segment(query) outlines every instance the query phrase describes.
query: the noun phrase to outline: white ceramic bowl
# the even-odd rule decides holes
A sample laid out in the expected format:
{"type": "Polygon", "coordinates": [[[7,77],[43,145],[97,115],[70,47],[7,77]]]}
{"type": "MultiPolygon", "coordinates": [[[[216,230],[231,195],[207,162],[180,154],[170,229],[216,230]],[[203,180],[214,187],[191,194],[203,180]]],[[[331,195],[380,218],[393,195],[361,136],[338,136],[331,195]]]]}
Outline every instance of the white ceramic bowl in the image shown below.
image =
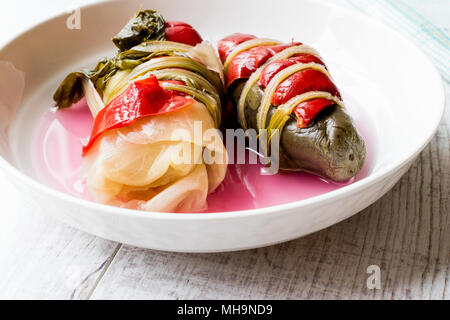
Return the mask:
{"type": "Polygon", "coordinates": [[[170,251],[197,252],[229,251],[270,245],[299,237],[327,227],[351,216],[374,202],[389,190],[407,170],[416,157],[432,137],[442,116],[444,104],[444,94],[440,77],[432,65],[420,50],[395,32],[364,16],[316,1],[208,1],[131,0],[115,2],[106,2],[82,8],[81,30],[69,30],[66,26],[67,14],[56,17],[29,30],[1,49],[0,60],[10,62],[25,75],[25,88],[21,87],[21,76],[7,64],[0,62],[0,166],[27,196],[35,198],[52,215],[70,225],[101,237],[137,246],[170,251]],[[99,58],[112,52],[111,38],[124,23],[141,7],[159,10],[167,19],[187,21],[192,24],[207,38],[215,42],[222,37],[234,32],[254,33],[260,36],[289,40],[293,37],[297,40],[315,46],[326,60],[338,85],[348,98],[350,112],[357,118],[364,118],[371,137],[369,149],[371,162],[368,176],[360,181],[335,191],[305,200],[262,209],[237,212],[205,214],[175,214],[140,212],[105,206],[72,197],[52,189],[38,181],[30,161],[32,157],[30,133],[39,117],[50,105],[53,91],[63,76],[72,70],[91,65],[99,58]]]}

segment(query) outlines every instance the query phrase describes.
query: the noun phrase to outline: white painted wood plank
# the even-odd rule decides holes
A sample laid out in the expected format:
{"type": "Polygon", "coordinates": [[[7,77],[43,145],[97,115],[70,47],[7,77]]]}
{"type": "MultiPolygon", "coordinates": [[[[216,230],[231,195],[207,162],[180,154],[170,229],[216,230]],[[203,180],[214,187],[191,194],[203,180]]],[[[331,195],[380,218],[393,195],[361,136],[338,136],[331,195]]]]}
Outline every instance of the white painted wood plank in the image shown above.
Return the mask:
{"type": "Polygon", "coordinates": [[[21,195],[0,174],[0,190],[8,190],[7,197],[1,200],[9,204],[8,210],[0,210],[0,299],[82,299],[87,298],[101,272],[106,265],[117,244],[90,235],[66,226],[47,216],[37,204],[29,202],[21,195]]]}

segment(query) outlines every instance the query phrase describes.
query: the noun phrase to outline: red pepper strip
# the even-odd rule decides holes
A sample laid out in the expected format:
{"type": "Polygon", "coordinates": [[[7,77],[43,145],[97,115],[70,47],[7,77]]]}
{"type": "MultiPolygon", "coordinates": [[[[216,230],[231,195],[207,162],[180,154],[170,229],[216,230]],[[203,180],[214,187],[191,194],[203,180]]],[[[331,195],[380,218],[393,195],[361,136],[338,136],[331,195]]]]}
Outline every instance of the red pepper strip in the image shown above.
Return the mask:
{"type": "Polygon", "coordinates": [[[230,53],[240,44],[246,41],[257,38],[253,35],[237,33],[235,33],[219,41],[218,46],[218,50],[220,58],[222,62],[226,62],[225,61],[230,53]]]}
{"type": "Polygon", "coordinates": [[[261,87],[265,88],[276,74],[286,68],[292,65],[300,63],[309,63],[313,62],[325,66],[322,60],[314,55],[306,54],[302,54],[291,58],[274,61],[265,66],[261,73],[260,79],[258,83],[261,87]]]}
{"type": "Polygon", "coordinates": [[[273,54],[265,47],[255,47],[239,54],[232,60],[225,76],[226,84],[227,87],[231,85],[235,80],[240,79],[245,79],[249,78],[252,74],[258,67],[266,62],[273,54]]]}
{"type": "Polygon", "coordinates": [[[317,115],[321,111],[330,106],[335,104],[335,102],[324,98],[319,98],[300,103],[294,110],[297,117],[297,127],[302,128],[306,127],[317,115]]]}
{"type": "Polygon", "coordinates": [[[145,79],[133,82],[129,86],[124,92],[115,98],[104,108],[95,117],[90,139],[87,145],[83,147],[83,156],[85,156],[94,143],[101,134],[110,130],[124,127],[135,123],[138,119],[149,116],[169,113],[191,105],[196,101],[191,98],[187,98],[169,91],[163,89],[154,75],[150,75],[150,77],[145,79]]]}
{"type": "Polygon", "coordinates": [[[295,96],[312,91],[321,91],[328,92],[334,96],[341,98],[339,91],[329,77],[323,73],[314,69],[305,69],[295,73],[282,82],[278,87],[273,96],[272,103],[275,107],[285,103],[295,96]]]}
{"type": "Polygon", "coordinates": [[[166,22],[165,29],[166,36],[166,40],[176,42],[182,43],[194,46],[202,42],[202,39],[198,32],[190,25],[186,23],[177,21],[169,21],[171,22],[166,22]]]}
{"type": "Polygon", "coordinates": [[[194,28],[191,25],[185,22],[179,21],[168,21],[165,23],[165,27],[168,28],[170,28],[178,26],[183,26],[191,28],[194,28]]]}
{"type": "Polygon", "coordinates": [[[226,75],[226,83],[227,87],[231,85],[235,80],[240,79],[245,79],[249,78],[252,74],[254,72],[270,58],[276,54],[287,48],[294,46],[299,45],[299,43],[293,43],[289,44],[272,46],[265,46],[255,47],[243,52],[239,53],[231,62],[226,75]]]}

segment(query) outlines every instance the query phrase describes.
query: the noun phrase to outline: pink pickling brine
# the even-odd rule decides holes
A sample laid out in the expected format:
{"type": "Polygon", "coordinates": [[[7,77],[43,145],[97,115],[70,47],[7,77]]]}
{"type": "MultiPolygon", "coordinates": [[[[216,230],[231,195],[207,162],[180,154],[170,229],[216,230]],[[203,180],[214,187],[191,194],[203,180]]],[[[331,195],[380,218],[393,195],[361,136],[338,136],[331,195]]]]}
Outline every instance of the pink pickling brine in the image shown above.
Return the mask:
{"type": "MultiPolygon", "coordinates": [[[[226,178],[216,190],[208,196],[208,209],[202,212],[206,213],[215,212],[226,212],[262,208],[306,199],[336,190],[361,179],[367,176],[370,165],[370,140],[362,125],[363,119],[356,118],[355,120],[366,142],[369,156],[362,170],[351,180],[345,183],[333,183],[314,175],[302,172],[292,173],[286,173],[280,172],[275,175],[263,175],[264,166],[259,164],[229,164],[226,178]]],[[[50,109],[42,118],[35,132],[34,151],[36,155],[34,159],[34,165],[41,179],[51,186],[58,190],[80,198],[89,199],[86,189],[86,178],[83,174],[82,167],[83,158],[81,152],[83,145],[87,143],[92,126],[93,119],[84,99],[71,108],[62,110],[50,109]]]]}

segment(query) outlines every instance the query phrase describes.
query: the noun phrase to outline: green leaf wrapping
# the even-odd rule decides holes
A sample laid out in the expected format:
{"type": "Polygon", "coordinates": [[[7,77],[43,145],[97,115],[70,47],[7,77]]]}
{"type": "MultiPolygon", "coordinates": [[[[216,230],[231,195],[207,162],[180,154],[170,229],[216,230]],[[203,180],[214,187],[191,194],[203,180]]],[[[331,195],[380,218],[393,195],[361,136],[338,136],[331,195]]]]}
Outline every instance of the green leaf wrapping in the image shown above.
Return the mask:
{"type": "Polygon", "coordinates": [[[131,19],[128,23],[112,40],[121,52],[127,50],[145,41],[152,40],[165,40],[165,22],[162,16],[158,12],[151,10],[144,10],[138,12],[135,17],[131,19]]]}
{"type": "Polygon", "coordinates": [[[81,72],[74,72],[68,75],[63,81],[58,88],[53,97],[55,102],[59,108],[67,108],[69,107],[83,98],[84,94],[83,92],[82,81],[84,77],[89,77],[87,73],[81,72]]]}
{"type": "Polygon", "coordinates": [[[59,108],[66,108],[82,99],[84,95],[83,91],[82,82],[83,79],[87,79],[91,80],[95,87],[100,92],[102,93],[108,81],[119,69],[116,65],[115,59],[104,59],[98,63],[94,70],[84,70],[71,73],[65,78],[56,91],[53,97],[56,104],[59,108]]]}
{"type": "Polygon", "coordinates": [[[113,40],[115,44],[120,50],[118,54],[112,58],[106,58],[98,63],[96,67],[92,70],[83,70],[71,73],[65,78],[58,88],[53,97],[57,106],[61,108],[66,108],[79,101],[83,97],[82,80],[87,79],[92,81],[99,94],[102,94],[109,80],[120,70],[132,69],[156,55],[151,45],[146,51],[147,46],[144,44],[148,41],[165,40],[165,22],[160,14],[152,10],[144,10],[137,13],[119,33],[113,40]],[[137,50],[125,51],[135,46],[138,46],[137,50]]]}
{"type": "Polygon", "coordinates": [[[162,56],[183,55],[183,53],[189,51],[191,48],[191,46],[179,43],[166,41],[162,42],[154,40],[146,41],[136,46],[118,54],[116,61],[118,67],[122,70],[132,69],[141,64],[153,58],[158,56],[162,56]]]}
{"type": "Polygon", "coordinates": [[[187,87],[180,88],[176,87],[174,90],[183,91],[187,90],[198,100],[206,104],[218,127],[220,123],[220,116],[224,89],[220,74],[207,68],[201,63],[189,57],[189,52],[194,48],[190,45],[165,40],[164,19],[153,10],[139,11],[113,40],[120,50],[111,58],[106,58],[99,62],[93,70],[83,70],[71,73],[63,81],[53,96],[57,106],[65,109],[78,101],[84,96],[83,87],[83,80],[90,80],[101,98],[105,104],[126,85],[122,82],[132,79],[131,75],[142,76],[137,72],[158,74],[159,79],[184,81],[187,87]],[[131,71],[125,78],[120,81],[120,71],[131,71]],[[165,56],[160,60],[152,61],[154,57],[165,56]]]}

